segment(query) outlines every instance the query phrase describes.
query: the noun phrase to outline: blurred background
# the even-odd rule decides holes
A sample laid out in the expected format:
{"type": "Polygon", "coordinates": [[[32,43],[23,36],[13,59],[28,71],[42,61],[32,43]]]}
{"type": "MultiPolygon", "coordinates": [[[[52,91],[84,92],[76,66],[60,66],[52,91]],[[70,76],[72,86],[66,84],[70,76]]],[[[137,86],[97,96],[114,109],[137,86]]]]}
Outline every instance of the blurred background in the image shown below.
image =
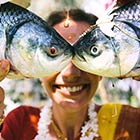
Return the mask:
{"type": "MultiPolygon", "coordinates": [[[[40,81],[37,79],[25,79],[13,80],[5,78],[0,84],[4,89],[6,93],[5,103],[6,107],[6,113],[18,106],[22,104],[28,104],[34,106],[42,106],[47,98],[41,85],[40,81]]],[[[140,82],[130,79],[132,78],[122,79],[123,80],[118,79],[104,78],[101,82],[94,99],[97,104],[100,104],[110,102],[118,102],[126,104],[129,104],[135,107],[139,107],[140,105],[140,82]]],[[[88,12],[92,13],[100,17],[113,1],[114,0],[31,0],[31,5],[27,8],[44,19],[47,19],[48,15],[53,11],[57,10],[61,10],[73,8],[79,8],[83,9],[88,12]]]]}

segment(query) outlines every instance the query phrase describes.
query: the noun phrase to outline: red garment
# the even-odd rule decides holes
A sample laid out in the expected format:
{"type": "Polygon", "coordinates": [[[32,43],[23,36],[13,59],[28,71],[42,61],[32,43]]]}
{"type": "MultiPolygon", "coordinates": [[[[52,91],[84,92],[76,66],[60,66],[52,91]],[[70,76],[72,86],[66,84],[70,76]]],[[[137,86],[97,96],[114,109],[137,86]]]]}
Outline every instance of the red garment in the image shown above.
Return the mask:
{"type": "Polygon", "coordinates": [[[8,118],[7,116],[4,121],[3,126],[1,133],[2,137],[6,140],[33,140],[33,139],[37,134],[37,125],[39,118],[40,111],[39,108],[37,108],[29,106],[22,106],[17,108],[8,114],[8,118]]]}
{"type": "MultiPolygon", "coordinates": [[[[4,121],[3,126],[1,133],[2,137],[6,140],[33,140],[33,139],[37,134],[37,124],[39,119],[40,109],[38,108],[27,106],[22,106],[17,108],[8,114],[4,121]]],[[[123,105],[121,110],[119,118],[116,125],[116,128],[113,140],[140,140],[140,108],[135,108],[128,105],[123,105]]],[[[110,120],[104,123],[107,125],[108,126],[112,121],[110,120]]],[[[96,106],[96,109],[97,113],[100,108],[100,106],[96,106]]],[[[105,139],[108,140],[110,139],[105,139]]]]}

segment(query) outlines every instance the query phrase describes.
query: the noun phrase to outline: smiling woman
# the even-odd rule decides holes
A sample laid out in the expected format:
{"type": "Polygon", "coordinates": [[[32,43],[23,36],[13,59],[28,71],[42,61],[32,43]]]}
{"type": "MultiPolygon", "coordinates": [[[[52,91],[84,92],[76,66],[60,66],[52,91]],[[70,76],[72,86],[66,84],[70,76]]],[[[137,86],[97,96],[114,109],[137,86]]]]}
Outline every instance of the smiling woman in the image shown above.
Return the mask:
{"type": "MultiPolygon", "coordinates": [[[[92,100],[95,94],[102,77],[88,73],[83,71],[78,68],[70,61],[67,66],[57,73],[52,75],[46,76],[40,79],[45,90],[49,98],[43,108],[37,108],[30,106],[21,106],[17,108],[8,114],[4,120],[2,127],[1,134],[3,140],[65,140],[130,140],[139,140],[140,138],[139,132],[140,126],[140,109],[131,107],[127,105],[113,104],[108,104],[100,106],[94,104],[93,100],[92,100]]],[[[69,24],[66,28],[65,23],[67,16],[67,11],[66,13],[63,11],[52,13],[48,19],[49,25],[54,27],[57,32],[68,42],[72,44],[78,40],[78,36],[88,29],[91,24],[94,24],[97,19],[97,17],[78,9],[73,9],[69,11],[69,24]],[[69,39],[68,35],[72,33],[76,35],[69,39]]]]}

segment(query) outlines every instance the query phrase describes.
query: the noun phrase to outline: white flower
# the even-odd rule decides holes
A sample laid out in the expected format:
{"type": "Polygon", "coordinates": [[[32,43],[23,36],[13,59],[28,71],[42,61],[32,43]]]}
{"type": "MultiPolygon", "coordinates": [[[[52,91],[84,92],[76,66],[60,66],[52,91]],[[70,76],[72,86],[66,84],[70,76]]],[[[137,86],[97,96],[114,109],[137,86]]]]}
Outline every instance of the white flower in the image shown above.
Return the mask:
{"type": "MultiPolygon", "coordinates": [[[[51,118],[52,120],[52,113],[51,109],[52,107],[52,103],[49,99],[46,104],[42,109],[40,113],[40,118],[38,124],[38,134],[35,138],[34,140],[51,140],[51,138],[48,132],[49,130],[49,128],[48,128],[52,121],[51,118]]],[[[89,106],[88,112],[89,120],[90,121],[86,121],[82,127],[81,132],[81,136],[80,140],[91,140],[96,137],[98,137],[98,124],[97,113],[94,111],[95,107],[95,106],[92,101],[89,106]]]]}

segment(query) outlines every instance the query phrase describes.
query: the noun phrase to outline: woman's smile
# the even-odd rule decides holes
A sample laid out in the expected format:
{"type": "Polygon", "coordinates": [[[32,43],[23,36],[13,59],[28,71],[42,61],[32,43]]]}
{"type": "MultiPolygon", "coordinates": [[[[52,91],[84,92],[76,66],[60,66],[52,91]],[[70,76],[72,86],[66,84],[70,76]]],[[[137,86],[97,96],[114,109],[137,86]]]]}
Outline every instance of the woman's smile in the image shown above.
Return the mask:
{"type": "Polygon", "coordinates": [[[89,84],[85,84],[73,85],[66,85],[68,86],[64,85],[56,85],[58,84],[54,85],[54,88],[59,92],[61,92],[61,94],[69,96],[77,96],[82,94],[84,90],[89,88],[89,84]]]}

